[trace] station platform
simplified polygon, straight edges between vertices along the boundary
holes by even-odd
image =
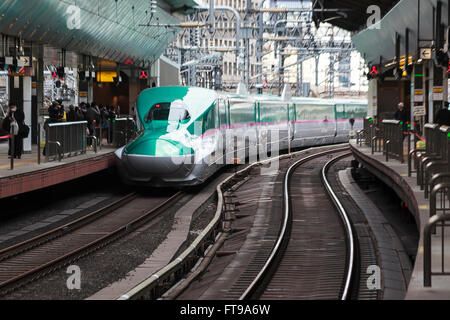
[[[432,287],[424,287],[424,264],[423,229],[430,217],[429,206],[429,200],[424,198],[424,193],[416,183],[416,177],[414,172],[410,178],[408,172],[407,163],[402,164],[400,161],[392,159],[387,163],[383,154],[378,152],[372,155],[370,148],[364,145],[360,147],[355,140],[351,140],[350,145],[354,156],[362,165],[379,179],[396,191],[397,195],[406,203],[410,211],[414,216],[418,228],[420,233],[420,240],[417,254],[411,278],[406,295],[406,299],[435,300],[450,299],[450,276],[442,276],[434,275],[432,278]],[[441,237],[441,228],[438,227],[435,235],[432,235],[432,271],[437,272],[441,271],[442,259],[441,248],[443,238],[445,249],[444,266],[450,270],[450,232],[444,233],[444,238]]]
[[[41,155],[41,164],[37,164],[37,146],[33,146],[31,153],[26,153],[22,155],[21,159],[14,159],[14,169],[10,170],[10,160],[8,156],[8,142],[0,142],[0,199],[1,199],[44,188],[72,180],[110,168],[115,165],[115,157],[114,152],[116,149],[111,146],[104,146],[95,153],[93,150],[88,150],[86,154],[62,159],[62,161],[55,161],[45,162],[45,157]]]

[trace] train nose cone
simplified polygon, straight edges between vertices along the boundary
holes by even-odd
[[[122,159],[128,168],[135,172],[155,176],[181,175],[184,176],[190,172],[193,162],[193,154],[184,154],[183,146],[178,143],[165,140],[146,140],[132,147],[123,154]]]

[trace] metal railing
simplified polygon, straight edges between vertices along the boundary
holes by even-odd
[[[363,142],[369,147],[371,146],[371,128],[374,124],[374,119],[371,117],[365,117],[363,123],[363,129],[358,131],[357,134],[357,142],[361,147]]]
[[[417,169],[418,180],[422,183],[421,187],[425,190],[425,199],[429,194],[430,208],[429,213],[430,217],[424,227],[424,287],[431,287],[432,283],[432,276],[450,276],[450,272],[446,271],[445,258],[445,228],[450,226],[447,222],[450,221],[450,128],[445,126],[440,126],[433,124],[428,124],[425,126],[426,142],[426,147],[424,151],[417,152],[418,171]],[[437,230],[440,230],[440,245],[441,263],[439,272],[433,272],[432,265],[432,234],[437,234]]]
[[[389,156],[398,160],[402,163],[404,162],[404,152],[403,139],[404,141],[403,126],[404,126],[403,122],[396,120],[383,120],[382,124],[383,126],[383,154],[385,154],[387,163],[389,160]]]
[[[113,147],[119,148],[127,144],[131,140],[135,138],[136,134],[136,126],[133,118],[129,117],[123,118],[118,118],[112,123],[113,141]]]
[[[418,132],[417,133],[415,129],[408,132],[412,135],[408,138],[408,153],[407,157],[408,173],[408,177],[411,177],[412,173],[416,173],[417,171],[417,161],[414,161],[414,167],[413,164],[413,158],[416,159],[417,155],[421,153],[421,152],[425,152],[425,148],[419,148],[417,147],[417,143],[419,140],[419,138],[422,139],[419,135]],[[411,147],[411,142],[413,142],[413,147]]]
[[[376,152],[382,152],[382,148],[383,134],[382,130],[375,124],[371,126],[369,135],[370,139],[371,149],[373,155]]]
[[[45,131],[46,135],[45,140],[45,155],[47,163],[52,157],[61,161],[63,157],[70,157],[86,153],[87,145],[87,121],[82,121],[78,122],[72,122],[50,123],[45,126]],[[94,136],[88,138],[94,138],[96,147],[97,143],[97,138]]]
[[[417,152],[415,159],[415,166],[417,169],[417,185],[420,186],[421,190],[424,190],[425,186],[425,180],[424,169],[428,162],[435,160],[441,160],[442,156],[441,151],[442,151],[441,142],[441,135],[438,124],[426,124],[424,128],[425,131],[426,143],[425,151]]]
[[[430,218],[424,228],[424,287],[432,287],[432,275],[450,276],[450,272],[446,271],[445,264],[445,228],[450,226],[446,222],[450,221],[450,203],[449,199],[450,187],[450,182],[443,182],[436,185],[432,190],[430,196]],[[433,272],[432,265],[432,234],[436,234],[436,227],[440,227],[441,245],[441,264],[439,272]],[[437,207],[438,200],[440,205]]]

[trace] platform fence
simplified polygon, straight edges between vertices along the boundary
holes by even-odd
[[[398,160],[402,163],[404,162],[404,147],[403,142],[404,138],[403,129],[403,122],[396,120],[383,120],[382,124],[383,132],[383,153],[386,157],[386,161],[389,161],[389,156]]]
[[[424,127],[425,138],[426,140],[425,150],[416,152],[415,160],[415,166],[417,169],[417,173],[416,177],[417,181],[417,185],[420,186],[421,190],[424,190],[425,185],[424,174],[424,170],[427,163],[433,160],[440,160],[442,157],[441,153],[442,149],[441,142],[441,133],[438,124],[426,124]]]
[[[54,160],[60,160],[65,157],[70,157],[86,153],[87,147],[87,121],[81,121],[79,122],[70,122],[50,123],[45,125],[45,146],[43,152],[46,158],[46,162],[50,161],[51,157]]]
[[[449,220],[450,222],[450,136],[450,128],[442,126],[439,130],[442,138],[440,146],[442,147],[441,160],[430,161],[427,168],[430,172],[434,168],[429,182],[431,191],[429,196],[430,206],[430,217],[424,228],[424,287],[432,287],[432,276],[450,276],[450,272],[445,263],[446,259],[445,248],[445,233],[446,227],[450,227]],[[437,235],[440,240],[440,253],[441,263],[439,267],[435,266],[433,269],[432,262],[433,249],[432,244],[432,234]],[[434,252],[435,255],[439,253]]]

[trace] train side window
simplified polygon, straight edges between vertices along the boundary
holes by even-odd
[[[224,100],[219,100],[219,119],[220,125],[227,125],[227,118],[226,105],[226,101]]]
[[[335,106],[336,110],[336,119],[345,119],[346,117],[346,109],[345,105],[341,104]]]
[[[215,109],[213,106],[209,111],[207,115],[204,117],[206,118],[204,124],[204,132],[208,131],[208,130],[216,128],[215,127],[215,117],[216,119],[215,113]]]

